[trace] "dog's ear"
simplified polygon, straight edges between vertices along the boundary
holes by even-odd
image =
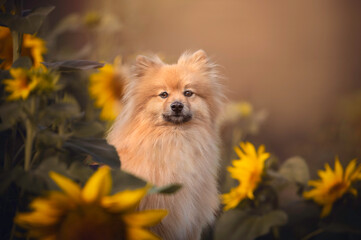
[[[193,54],[189,52],[185,52],[179,59],[178,62],[179,64],[190,65],[197,68],[208,68],[209,59],[208,59],[207,55],[204,50],[199,50],[193,53]]]
[[[163,65],[163,62],[156,56],[151,57],[147,57],[142,55],[138,55],[136,58],[136,63],[133,70],[136,76],[139,77],[144,76],[147,71],[151,68],[155,68],[159,67]]]

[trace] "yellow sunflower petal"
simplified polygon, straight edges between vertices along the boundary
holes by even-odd
[[[349,192],[355,196],[357,196],[357,190],[355,188],[351,188],[350,187]]]
[[[127,230],[127,239],[130,240],[161,240],[161,238],[156,235],[148,230],[140,228],[132,227],[128,227]]]
[[[110,168],[106,166],[103,166],[98,169],[89,179],[83,189],[81,195],[83,200],[88,203],[98,201],[103,197],[109,194],[111,190],[112,181],[111,179]]]
[[[113,212],[117,212],[135,208],[146,194],[150,186],[147,185],[146,187],[140,189],[132,190],[126,190],[118,193],[112,196],[106,196],[102,198],[101,202],[102,206],[106,208],[110,211]]]
[[[234,188],[231,189],[229,193],[222,194],[221,196],[222,200],[222,204],[225,204],[224,209],[224,211],[226,211],[230,209],[235,208],[242,200],[246,198],[246,195],[239,185],[238,187]]]
[[[51,171],[49,174],[50,176],[63,191],[70,197],[74,200],[76,201],[80,201],[81,199],[81,190],[78,184],[77,184],[73,181],[70,179],[59,174],[55,172]]]
[[[323,185],[323,183],[321,181],[317,180],[312,180],[308,181],[308,183],[309,186],[314,186],[315,187]]]
[[[352,159],[354,160],[351,160],[349,164],[348,164],[346,168],[345,173],[344,179],[347,180],[350,178],[351,174],[355,171],[356,165],[356,159]]]
[[[324,205],[321,213],[321,218],[323,218],[329,215],[332,209],[332,204],[333,203]]]
[[[41,227],[42,226],[50,226],[55,224],[58,222],[59,218],[58,216],[54,216],[37,212],[33,212],[29,213],[22,213],[17,215],[14,220],[15,222],[16,223],[23,226],[26,225],[37,226]]]
[[[247,197],[250,199],[254,199],[254,195],[252,191],[250,191],[247,193]]]
[[[316,189],[312,189],[312,190],[305,192],[303,192],[303,197],[307,199],[313,198],[315,196],[319,195],[319,191]]]
[[[244,154],[240,148],[236,146],[235,148],[234,146],[234,150],[238,156],[242,159],[244,155]]]
[[[122,219],[123,219],[125,223],[131,226],[148,227],[153,226],[157,224],[168,214],[168,210],[163,210],[159,209],[161,210],[146,210],[138,212],[128,213],[123,215]]]
[[[55,207],[53,202],[43,198],[36,198],[31,202],[30,207],[36,211],[40,213],[43,213],[50,216],[57,216],[61,214],[63,210],[64,209],[58,208]]]
[[[359,164],[353,172],[349,178],[350,181],[359,180],[361,179],[361,164]]]
[[[265,145],[260,145],[257,151],[257,153],[259,156],[263,154],[264,152],[265,154]]]
[[[247,155],[251,157],[257,157],[257,153],[254,145],[249,142],[248,142],[241,144],[241,145],[246,154]]]
[[[336,157],[335,166],[335,174],[337,177],[337,178],[341,180],[343,177],[343,168],[340,162],[338,157]]]
[[[325,165],[325,171],[328,173],[333,173],[333,172],[329,164],[327,162]]]

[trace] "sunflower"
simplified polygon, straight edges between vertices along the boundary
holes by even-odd
[[[9,101],[20,99],[27,99],[29,95],[35,88],[38,84],[38,79],[32,79],[29,75],[27,70],[22,68],[17,68],[13,69],[10,69],[10,73],[13,78],[14,79],[7,79],[2,82],[5,84],[5,90],[11,94],[7,97],[8,102]]]
[[[100,115],[101,119],[111,121],[115,119],[120,112],[122,106],[121,102],[124,92],[125,81],[125,77],[122,71],[118,68],[121,61],[119,57],[117,57],[114,62],[114,64],[106,64],[102,67],[98,73],[95,73],[90,76],[90,81],[89,90],[90,94],[95,100],[95,105],[102,109]]]
[[[229,105],[229,106],[232,110],[233,111],[239,114],[243,117],[247,117],[251,115],[253,111],[253,108],[251,104],[247,102],[243,101],[239,102],[236,102]]]
[[[226,105],[225,112],[224,110],[224,115],[222,119],[219,119],[223,122],[236,122],[240,120],[241,119],[250,118],[253,114],[253,106],[249,103],[245,101],[241,101],[239,102],[232,102]]]
[[[34,68],[30,70],[25,69],[21,68],[11,68],[10,73],[13,79],[7,79],[3,81],[5,86],[5,90],[11,94],[7,98],[8,101],[11,101],[21,99],[25,100],[29,97],[30,93],[37,91],[41,93],[50,91],[55,90],[59,87],[57,84],[58,80],[58,76],[53,73],[49,71],[45,67],[41,68]]]
[[[248,142],[244,143],[240,143],[241,149],[235,146],[235,150],[240,159],[231,161],[234,167],[228,167],[227,170],[231,173],[231,177],[238,180],[240,184],[236,188],[232,188],[230,192],[222,195],[222,203],[225,204],[224,210],[228,210],[237,206],[239,202],[246,198],[254,199],[253,193],[262,179],[262,174],[264,170],[265,160],[269,158],[270,154],[266,152],[264,145],[259,146],[257,152],[253,144]]]
[[[321,179],[317,180],[313,180],[309,181],[309,185],[315,187],[311,190],[302,194],[307,199],[313,199],[317,203],[323,206],[321,214],[321,218],[328,216],[332,209],[333,203],[338,199],[342,197],[345,193],[349,192],[356,196],[357,190],[351,186],[354,181],[361,179],[361,165],[356,166],[356,159],[354,159],[347,165],[345,172],[337,156],[335,162],[335,166],[334,172],[329,165],[330,164],[325,164],[325,170],[319,170],[318,173]]]
[[[44,60],[42,55],[46,53],[45,41],[32,35],[28,34],[24,34],[23,37],[22,49],[21,56],[27,56],[31,58],[34,67],[41,67],[44,66],[40,63],[44,61]],[[12,39],[11,32],[9,28],[0,26],[0,59],[3,60],[0,64],[0,69],[10,69],[13,62],[13,44]]]
[[[47,50],[45,46],[45,41],[32,35],[28,34],[24,34],[23,39],[22,48],[23,46],[22,52],[22,56],[28,56],[32,59],[33,65],[33,67],[38,68],[38,67],[42,67],[44,66],[40,63],[44,61],[43,54],[45,54]]]
[[[51,191],[46,197],[35,198],[29,206],[35,211],[27,213],[20,213],[15,218],[15,223],[29,230],[28,236],[44,240],[59,239],[88,239],[86,240],[99,239],[109,240],[118,239],[144,240],[161,239],[146,228],[158,224],[167,214],[167,210],[154,210],[136,211],[137,207],[149,188],[149,186],[135,190],[126,190],[109,196],[111,189],[112,181],[109,167],[104,166],[98,169],[96,173],[92,175],[82,189],[72,180],[54,172],[50,172],[50,176],[64,192]]]

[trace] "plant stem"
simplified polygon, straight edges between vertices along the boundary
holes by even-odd
[[[13,42],[13,63],[20,57],[21,53],[22,42],[23,38],[23,34],[19,32],[13,30],[11,31]],[[15,0],[14,2],[14,6],[15,14],[21,16],[21,14],[23,6],[23,1],[21,0]]]
[[[34,138],[35,134],[35,130],[33,125],[30,119],[34,114],[35,112],[35,108],[36,100],[35,98],[31,98],[30,101],[30,110],[29,108],[30,115],[25,121],[26,134],[25,145],[25,151],[24,170],[26,171],[30,170],[31,162],[31,158],[33,143]]]
[[[325,231],[325,230],[321,228],[319,229],[318,229],[310,233],[306,236],[303,238],[302,239],[302,240],[306,240],[310,239],[315,236]]]
[[[20,56],[21,52],[22,38],[22,34],[18,32],[14,31],[11,31],[12,35],[13,43],[13,64]]]
[[[63,141],[62,139],[64,135],[65,131],[65,126],[64,122],[61,122],[58,126],[58,134],[60,138],[58,144],[57,142],[57,147],[60,149],[62,147]]]

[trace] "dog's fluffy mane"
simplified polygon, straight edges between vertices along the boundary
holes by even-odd
[[[174,195],[151,195],[146,197],[140,205],[140,209],[159,208],[165,208],[169,210],[169,215],[163,220],[162,224],[152,229],[164,239],[168,240],[187,239],[199,239],[202,228],[214,221],[214,212],[218,210],[219,204],[219,199],[217,187],[218,157],[218,140],[217,119],[222,109],[225,98],[223,94],[223,88],[219,81],[221,77],[217,69],[217,65],[210,61],[204,51],[200,50],[194,53],[186,52],[179,59],[177,64],[169,65],[165,64],[156,56],[149,57],[139,56],[133,69],[133,74],[125,90],[124,107],[108,134],[107,140],[110,144],[114,145],[120,156],[123,169],[141,177],[156,185],[164,185],[172,183],[180,183],[184,187]],[[207,105],[207,118],[193,119],[185,124],[175,125],[169,124],[160,126],[152,124],[151,119],[145,118],[143,106],[136,101],[148,101],[142,95],[149,90],[139,90],[140,81],[148,81],[147,77],[148,71],[154,71],[163,67],[178,68],[188,72],[196,72],[202,79],[199,83],[202,87],[202,99]]]
[[[178,60],[177,64],[190,66],[195,69],[202,72],[209,80],[213,90],[211,94],[213,99],[210,108],[214,130],[217,130],[216,126],[217,116],[222,112],[221,108],[226,100],[224,93],[224,88],[221,82],[224,78],[219,71],[219,65],[213,62],[207,56],[203,50],[198,50],[195,54],[188,50],[182,54]],[[136,95],[136,86],[149,68],[155,68],[167,65],[156,55],[152,55],[148,57],[144,56],[137,56],[136,63],[131,68],[127,83],[125,87],[125,92],[122,101],[124,106],[121,113],[117,118],[114,124],[108,132],[108,137],[112,138],[112,133],[116,132],[116,129],[134,120],[135,115],[140,111],[135,106],[134,97],[132,96]]]

